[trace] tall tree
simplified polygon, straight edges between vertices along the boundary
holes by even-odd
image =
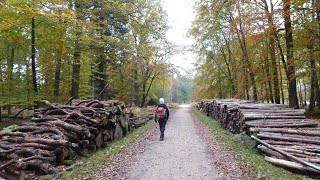
[[[280,104],[280,92],[278,74],[277,64],[276,53],[276,46],[275,42],[276,36],[276,29],[273,18],[274,8],[274,6],[272,0],[269,1],[269,5],[268,4],[267,0],[262,0],[263,4],[263,7],[265,11],[266,16],[267,16],[269,32],[268,34],[269,38],[270,48],[269,50],[271,58],[272,66],[273,78],[273,94],[275,103]],[[270,9],[269,11],[269,6],[270,4]]]
[[[290,8],[291,0],[284,0],[282,1],[283,5],[283,15],[285,27],[285,32],[286,48],[287,64],[287,68],[286,70],[287,76],[289,83],[288,92],[289,90],[289,107],[299,108],[297,93],[297,86],[295,72],[295,66],[293,54],[293,37],[292,33],[291,16]]]
[[[80,4],[84,2],[77,0],[73,1],[76,15],[77,22],[76,27],[74,49],[73,57],[72,74],[71,96],[71,97],[78,98],[79,98],[79,91],[80,77],[81,57],[81,52],[80,39],[82,32],[81,28],[81,24],[80,22],[84,19],[83,16],[84,16],[82,10],[83,4]]]
[[[35,59],[36,55],[36,51],[35,44],[36,43],[35,30],[36,26],[35,25],[35,17],[32,17],[31,22],[31,57],[32,73],[32,79],[34,91],[36,93],[38,92],[37,81],[36,65],[36,61]]]

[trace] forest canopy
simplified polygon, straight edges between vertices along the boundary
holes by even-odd
[[[168,62],[174,48],[165,36],[168,29],[167,15],[163,8],[160,0],[54,0],[6,0],[0,2],[0,106],[24,106],[33,105],[36,100],[45,99],[54,102],[65,102],[71,97],[86,99],[111,99],[126,100],[142,107],[148,102],[157,100],[163,94],[159,94],[155,86],[164,86],[167,94],[171,79],[161,77],[171,77],[174,72],[174,66]]]
[[[196,39],[193,48],[199,55],[197,68],[198,72],[195,83],[195,99],[210,98],[228,98],[232,97],[278,103],[288,103],[290,107],[296,107],[309,105],[310,110],[320,106],[320,92],[319,88],[320,62],[320,0],[244,0],[240,1],[232,0],[225,1],[215,0],[198,0],[195,5],[196,17],[190,30],[190,36]]]

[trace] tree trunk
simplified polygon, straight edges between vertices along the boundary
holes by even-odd
[[[268,103],[270,99],[272,104],[273,103],[274,103],[273,93],[272,91],[272,87],[270,79],[272,78],[270,78],[269,65],[268,54],[266,54],[265,61],[265,67],[267,79],[268,88],[267,87],[266,90],[269,89],[267,90],[270,92],[266,93],[268,101]]]
[[[278,62],[279,70],[280,80],[280,84],[279,88],[280,86],[281,98],[281,103],[284,104],[284,99],[285,99],[284,95],[283,86],[282,87],[283,81],[282,74],[280,62]]]
[[[227,66],[228,74],[228,80],[229,78],[231,92],[230,93],[232,98],[235,94],[235,87],[234,78],[235,76],[231,73],[237,73],[235,72],[234,71],[233,66],[232,55],[232,51],[231,51],[229,43],[225,37],[223,33],[223,36],[227,49],[228,54],[226,55],[223,49],[221,51],[225,60]],[[228,55],[228,59],[227,57]]]
[[[54,89],[53,96],[58,97],[59,95],[60,84],[61,78],[61,70],[62,56],[60,51],[60,54],[58,54],[55,70],[54,79]]]
[[[32,17],[32,21],[30,22],[32,22],[31,31],[31,61],[32,69],[32,73],[33,85],[34,91],[37,95],[38,90],[37,85],[37,77],[36,70],[35,53],[36,53],[35,50],[35,40],[36,42],[35,37],[35,17]]]
[[[254,101],[256,101],[258,100],[257,93],[257,89],[255,79],[255,75],[252,69],[248,53],[246,45],[246,42],[245,35],[242,28],[242,21],[240,18],[239,26],[239,30],[238,27],[234,27],[236,32],[239,43],[243,54],[243,59],[245,62],[245,68],[248,70],[250,82],[253,89],[253,97]],[[231,12],[229,12],[232,20],[234,20],[233,15]],[[241,17],[241,13],[239,9],[238,8],[239,17]]]
[[[95,80],[95,99],[101,98],[99,99],[104,100],[106,99],[106,95],[105,91],[103,92],[102,92],[106,85],[106,83],[105,78],[106,80],[105,73],[105,60],[103,55],[101,54],[99,57],[97,64],[98,64],[97,70],[98,71],[94,73],[95,77],[94,76]],[[103,50],[102,51],[103,53]],[[100,94],[101,93],[103,94]],[[98,97],[99,96],[101,97]]]
[[[14,62],[15,48],[12,48],[11,51],[11,55],[9,59],[8,57],[7,66],[8,80],[9,80],[11,84],[13,82],[11,82],[13,79],[13,66]],[[12,89],[11,85],[10,84],[9,89],[10,93]]]
[[[249,73],[249,76],[251,84],[251,85],[253,88],[253,97],[254,101],[257,101],[258,99],[257,93],[257,89],[255,80],[255,76],[252,69],[251,64],[249,61],[249,56],[248,56],[245,43],[244,44],[244,50],[245,56],[244,54],[246,63]]]
[[[262,86],[264,87],[261,87],[261,99],[264,104],[264,102],[265,98],[268,104],[269,102],[268,93],[268,89],[266,83],[265,81]],[[264,97],[264,92],[265,90],[266,97]]]
[[[251,84],[251,85],[253,88],[253,97],[254,101],[256,101],[258,100],[257,93],[257,89],[255,81],[255,76],[253,71],[251,65],[247,49],[246,45],[246,41],[244,33],[242,29],[241,29],[242,27],[240,23],[240,30],[237,29],[238,38],[240,43],[243,54],[244,59],[246,67],[249,73],[249,77]]]
[[[275,39],[274,34],[276,33],[275,26],[273,22],[273,17],[271,13],[268,17],[268,22],[269,24],[272,28],[272,35],[274,36],[270,36],[270,50],[272,65],[273,73],[273,77],[274,99],[275,103],[280,104],[280,99],[279,82],[278,78],[277,63],[276,59],[275,44]],[[271,1],[270,0],[271,6],[271,10],[273,13],[273,5]]]
[[[247,71],[245,67],[243,67],[244,71],[245,85],[245,95],[247,100],[250,100],[249,89],[249,84],[248,80]]]
[[[81,34],[77,33],[77,39],[75,43],[75,47],[73,57],[72,79],[71,96],[71,97],[75,97],[75,99],[78,99],[79,97],[79,90],[80,72],[80,61],[81,53],[79,45],[78,39],[80,35]]]
[[[295,68],[293,54],[293,37],[291,21],[290,2],[292,0],[283,0],[283,14],[285,26],[285,38],[286,42],[287,60],[287,73],[289,84],[289,90],[288,88],[289,96],[289,107],[295,108],[299,108],[298,100],[297,95],[297,86],[295,74]]]
[[[145,80],[145,81],[142,85],[142,95],[140,107],[142,107],[140,108],[144,107],[147,95],[146,94],[146,90],[147,80]]]
[[[139,105],[139,93],[138,78],[138,70],[136,67],[134,70],[134,90],[135,104],[138,105]]]
[[[273,82],[273,92],[274,102],[278,104],[280,104],[280,96],[279,83],[278,76],[277,65],[275,53],[275,44],[273,39],[271,42],[270,40],[270,49],[272,66],[273,78],[272,76]],[[269,38],[272,39],[274,38]]]
[[[269,51],[271,56],[272,70],[273,88],[273,92],[274,102],[278,104],[280,104],[280,95],[278,75],[277,65],[276,56],[276,46],[275,42],[276,36],[275,38],[276,31],[275,26],[273,20],[273,12],[274,10],[272,0],[270,0],[269,5],[270,3],[271,8],[269,12],[269,7],[267,1],[265,0],[263,0],[265,12],[267,16],[269,29],[270,30],[269,39],[270,47]]]
[[[316,0],[316,6],[317,20],[319,24],[320,22],[320,0]],[[319,25],[320,27],[320,24]]]
[[[14,61],[15,49],[13,46],[11,50],[11,55],[9,59],[8,57],[7,66],[7,74],[9,82],[8,89],[9,93],[12,93],[14,91],[13,86],[14,82],[13,84],[13,71]],[[11,106],[8,106],[8,115],[11,115]]]
[[[320,74],[317,74],[320,72],[316,73],[315,85],[316,87],[315,86],[316,92],[316,96],[317,94],[316,98],[318,109],[320,109],[320,84],[318,80],[319,80]],[[316,0],[316,5],[315,3],[317,17],[318,29],[320,29],[320,0]],[[317,67],[316,68],[317,70]]]
[[[317,105],[318,109],[320,109],[320,88],[318,80],[318,76],[319,77],[317,73],[316,72],[315,81],[315,88],[316,94],[315,99],[316,97]]]
[[[78,100],[79,96],[79,92],[80,78],[81,58],[81,47],[79,42],[81,34],[81,28],[77,23],[77,27],[76,29],[77,31],[75,35],[75,40],[73,56],[72,75],[72,79],[71,96]],[[77,20],[77,21],[81,21],[82,19],[81,4],[76,0],[74,2],[74,8],[76,12]]]
[[[304,107],[308,106],[307,105],[307,86],[305,80],[303,80],[304,94]]]
[[[297,102],[299,102],[299,106],[302,107],[303,105],[303,101],[302,88],[302,84],[300,80],[298,80],[298,84],[297,84],[299,88],[298,90],[299,100],[301,100]]]

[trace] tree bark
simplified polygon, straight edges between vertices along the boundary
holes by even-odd
[[[223,36],[227,49],[228,54],[226,55],[223,49],[221,49],[221,51],[223,55],[225,62],[227,66],[228,74],[228,80],[229,78],[231,92],[230,93],[232,98],[235,94],[235,85],[234,81],[235,77],[232,73],[237,73],[235,72],[234,71],[232,57],[232,52],[230,48],[230,45],[226,38],[224,34],[223,35]],[[228,59],[227,57],[228,56]]]
[[[61,50],[59,55],[58,53],[58,55],[55,69],[54,82],[54,89],[53,96],[58,97],[60,93],[59,92],[60,87],[61,75],[61,67],[62,59]]]
[[[316,95],[317,106],[319,110],[320,108],[320,85],[319,80],[318,82],[320,75],[318,71],[315,81],[315,86],[316,86],[315,88],[317,97]],[[318,29],[320,29],[320,0],[316,0],[315,6],[316,8],[316,17],[318,25]]]
[[[285,160],[281,159],[280,159],[269,157],[268,158],[266,155],[265,160],[273,164],[284,167],[294,169],[300,171],[310,171],[318,173],[320,173],[320,171],[318,170],[312,169],[314,168],[307,167],[295,162]]]
[[[310,100],[309,109],[310,111],[314,110],[315,106],[315,84],[316,76],[315,61],[314,56],[312,50],[313,52],[313,48],[311,47],[308,48],[309,52],[309,56],[310,60],[309,59],[311,71],[311,80],[310,85],[311,83],[310,90]]]
[[[106,99],[106,95],[105,91],[102,90],[106,87],[106,83],[105,78],[106,80],[105,71],[105,60],[103,55],[102,53],[99,57],[98,55],[97,64],[97,68],[96,72],[92,73],[94,74],[94,89],[95,99],[99,99],[104,100]],[[101,50],[102,52],[104,51],[102,50]]]
[[[320,169],[320,167],[304,161],[296,157],[291,155],[292,154],[289,154],[282,150],[278,149],[271,145],[267,143],[266,143],[259,139],[254,136],[252,136],[250,137],[262,144],[270,149],[271,149],[278,152],[279,153],[287,157],[288,158],[300,163],[306,166],[316,170],[319,171]]]
[[[251,85],[253,88],[253,97],[254,101],[256,101],[258,100],[257,93],[257,89],[255,79],[255,75],[252,69],[248,53],[246,43],[245,35],[242,28],[242,20],[240,19],[239,30],[236,26],[236,31],[240,45],[241,49],[243,53],[243,57],[245,62],[245,65],[249,73],[249,77],[251,84]],[[240,10],[238,8],[238,13],[241,14]]]
[[[75,40],[73,57],[72,74],[71,97],[73,97],[76,99],[80,98],[79,97],[79,93],[80,77],[81,59],[81,47],[79,42],[81,35],[81,27],[77,27],[76,29],[77,31],[75,35]],[[81,16],[82,16],[81,8],[81,4],[76,0],[74,2],[74,7],[76,12],[77,20],[77,21],[81,21],[82,20]],[[77,26],[79,26],[78,23]]]
[[[281,103],[284,104],[284,98],[285,100],[283,88],[282,84],[283,84],[282,72],[280,66],[281,68],[280,62],[278,62],[279,70],[280,84],[279,88],[280,86],[281,97]]]
[[[139,90],[138,79],[139,81],[138,74],[138,70],[136,67],[134,70],[134,94],[135,100],[134,100],[136,105],[139,105]]]
[[[11,55],[9,59],[8,57],[7,66],[7,74],[9,82],[8,87],[8,89],[9,93],[14,91],[13,86],[13,71],[14,61],[15,49],[13,46],[11,49]],[[12,111],[11,113],[11,106],[8,106],[8,115],[11,115]]]
[[[155,78],[160,74],[156,72],[155,73],[151,79],[147,89],[146,90],[146,85],[144,85],[143,92],[143,96],[141,104],[141,106],[142,108],[145,104],[146,99],[149,93],[154,80],[155,80]]]
[[[291,17],[290,6],[291,0],[283,0],[283,13],[285,28],[286,51],[287,53],[287,76],[289,83],[289,90],[288,88],[289,96],[289,107],[295,108],[299,108],[297,93],[297,86],[295,74],[295,67],[293,55],[293,37],[291,21]]]
[[[276,31],[275,26],[273,20],[273,5],[272,0],[270,0],[271,10],[270,9],[271,13],[269,11],[268,2],[267,4],[266,0],[263,0],[265,7],[266,14],[268,19],[268,24],[270,31],[269,39],[270,45],[270,51],[272,67],[273,77],[272,76],[273,82],[273,92],[274,102],[278,104],[280,104],[280,92],[279,87],[278,72],[277,68],[276,51],[275,37]]]
[[[37,95],[38,90],[37,85],[37,77],[36,70],[35,53],[36,53],[35,44],[36,39],[35,38],[35,17],[32,17],[31,26],[32,24],[31,29],[31,61],[32,69],[32,73],[33,85],[34,91]]]
[[[316,73],[315,80],[315,88],[316,94],[315,99],[316,97],[317,105],[318,109],[320,109],[320,85],[318,80],[320,79],[318,78],[320,75],[320,74]]]
[[[249,100],[250,100],[249,89],[249,84],[248,80],[247,71],[245,67],[243,67],[245,79],[245,91],[246,99]]]
[[[307,105],[307,85],[304,79],[302,79],[304,90],[304,107],[308,106]]]
[[[272,87],[270,79],[273,79],[270,77],[269,64],[268,54],[266,54],[265,61],[265,67],[267,79],[268,88],[265,89],[269,91],[270,92],[266,92],[268,103],[269,101],[270,99],[272,104],[273,103],[274,103],[273,93],[272,91]]]
[[[301,101],[298,101],[300,107],[304,106],[303,105],[303,101],[302,88],[302,84],[300,80],[298,80],[297,83],[298,89],[298,93],[297,91],[298,95],[298,99]]]
[[[79,90],[80,72],[80,61],[81,53],[78,40],[76,40],[75,44],[75,48],[73,56],[74,60],[73,58],[72,80],[71,95],[77,99],[79,98]],[[77,33],[77,39],[80,37],[79,33]]]

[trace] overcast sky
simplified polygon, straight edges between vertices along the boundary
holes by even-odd
[[[195,15],[192,7],[194,3],[194,0],[162,0],[164,8],[167,12],[169,20],[169,26],[171,27],[167,35],[168,39],[173,43],[182,47],[190,47],[192,43],[192,39],[186,37],[187,32],[190,27]],[[192,69],[195,61],[195,55],[190,52],[182,52],[174,55],[170,60],[170,62],[177,66],[181,67],[185,69]]]

